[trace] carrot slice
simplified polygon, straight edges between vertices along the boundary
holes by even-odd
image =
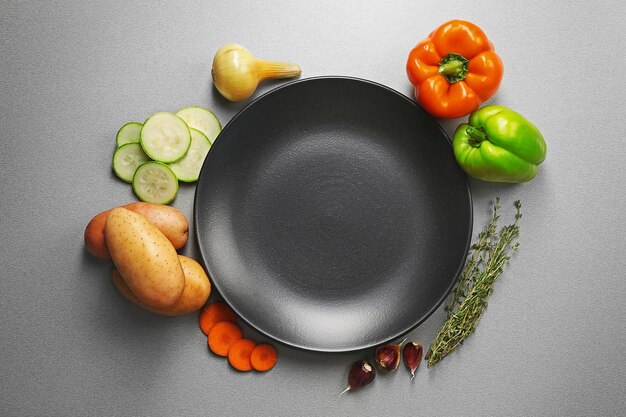
[[[252,352],[256,346],[255,342],[251,340],[242,338],[236,341],[232,344],[228,353],[228,361],[232,367],[240,371],[249,371],[253,369],[250,358]]]
[[[260,371],[267,371],[273,368],[277,361],[277,357],[278,355],[276,349],[272,345],[268,344],[258,344],[251,353],[250,357],[250,361],[251,365],[255,370]]]
[[[236,323],[237,319],[235,314],[227,304],[223,302],[213,302],[215,303],[208,304],[203,308],[199,314],[199,325],[204,334],[208,335],[210,330],[215,324],[223,321]]]
[[[234,342],[240,339],[242,339],[243,335],[242,331],[238,325],[231,322],[223,321],[214,325],[209,332],[207,338],[209,349],[214,353],[220,356],[228,356],[229,350]]]

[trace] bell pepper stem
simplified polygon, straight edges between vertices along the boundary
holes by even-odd
[[[455,75],[459,73],[462,69],[463,67],[463,63],[455,60],[456,61],[451,61],[441,65],[438,70],[439,74],[446,75]]]
[[[469,70],[468,60],[460,54],[454,53],[449,53],[438,62],[438,73],[446,79],[450,83],[455,83],[464,80]]]
[[[485,132],[481,129],[477,128],[473,126],[468,126],[466,129],[466,133],[469,135],[468,142],[472,147],[478,148],[483,141],[487,140],[487,136]]]

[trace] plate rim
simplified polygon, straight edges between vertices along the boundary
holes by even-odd
[[[339,353],[358,352],[396,340],[414,330],[422,324],[436,312],[448,297],[456,284],[466,263],[473,235],[474,218],[473,199],[470,187],[469,177],[465,175],[465,188],[467,193],[468,205],[469,228],[465,245],[466,256],[460,264],[449,286],[444,292],[442,296],[422,318],[407,328],[387,337],[383,341],[375,343],[367,343],[347,348],[316,348],[288,341],[267,332],[253,325],[241,315],[239,311],[224,297],[218,283],[214,280],[203,249],[200,244],[198,221],[198,198],[200,177],[196,184],[193,203],[193,224],[196,247],[200,255],[200,260],[208,275],[211,279],[212,288],[216,290],[222,300],[234,311],[238,318],[250,328],[276,342],[288,347],[309,352],[326,353]],[[200,174],[204,168],[214,144],[221,138],[223,132],[241,116],[247,110],[266,97],[278,91],[298,84],[323,80],[343,80],[362,83],[383,89],[401,98],[418,111],[432,119],[436,127],[452,147],[452,141],[435,117],[429,114],[413,100],[401,92],[381,83],[363,78],[350,76],[323,75],[296,79],[271,89],[258,96],[243,107],[226,123],[214,141],[203,163]]]

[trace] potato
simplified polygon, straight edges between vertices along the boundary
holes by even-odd
[[[158,204],[142,202],[137,202],[122,206],[145,217],[157,227],[168,239],[177,250],[187,243],[189,232],[189,224],[187,218],[177,209],[170,206]]]
[[[99,258],[106,259],[111,259],[111,257],[105,241],[104,230],[105,222],[111,210],[107,210],[98,214],[88,223],[84,233],[84,240],[86,249],[93,255]]]
[[[188,314],[196,311],[203,307],[210,295],[211,291],[211,285],[208,276],[198,262],[190,258],[180,255],[178,256],[185,275],[185,286],[182,295],[172,306],[164,307],[155,307],[142,302],[137,297],[130,289],[119,272],[115,268],[112,273],[112,280],[115,286],[124,297],[146,310],[159,314],[171,316],[176,316]]]
[[[137,202],[122,206],[125,208],[142,215],[155,225],[170,241],[175,248],[178,249],[184,246],[188,239],[189,231],[189,224],[187,219],[180,211],[173,207],[165,205],[141,202]],[[84,235],[85,246],[90,253],[102,259],[111,259],[104,236],[104,225],[111,208],[97,215],[90,221],[85,230]]]
[[[182,295],[185,284],[185,276],[175,248],[162,232],[143,216],[122,207],[118,207],[111,210],[106,220],[104,231],[107,244],[112,259],[116,267],[133,293],[144,303],[157,307],[164,307],[173,305]]]

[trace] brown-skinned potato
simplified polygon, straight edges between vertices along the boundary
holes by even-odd
[[[135,202],[122,207],[144,216],[160,230],[168,239],[177,250],[184,246],[188,239],[189,231],[189,224],[187,219],[180,211],[173,207],[165,205],[142,202]],[[85,230],[84,235],[84,240],[86,248],[92,255],[102,259],[111,259],[104,235],[104,226],[107,218],[112,209],[109,209],[98,214],[90,221]]]
[[[126,283],[139,300],[149,305],[157,307],[165,307],[173,305],[182,295],[185,285],[185,276],[175,248],[160,230],[145,217],[122,207],[118,207],[111,210],[105,222],[104,233],[108,248],[114,264]]]
[[[130,289],[119,272],[115,268],[112,273],[112,280],[115,286],[122,295],[130,301],[144,309],[157,314],[172,316],[178,316],[188,314],[197,311],[205,304],[209,297],[211,292],[211,285],[208,277],[201,265],[194,260],[185,256],[179,255],[179,259],[185,275],[185,287],[181,296],[173,305],[166,307],[155,307],[142,302]]]

